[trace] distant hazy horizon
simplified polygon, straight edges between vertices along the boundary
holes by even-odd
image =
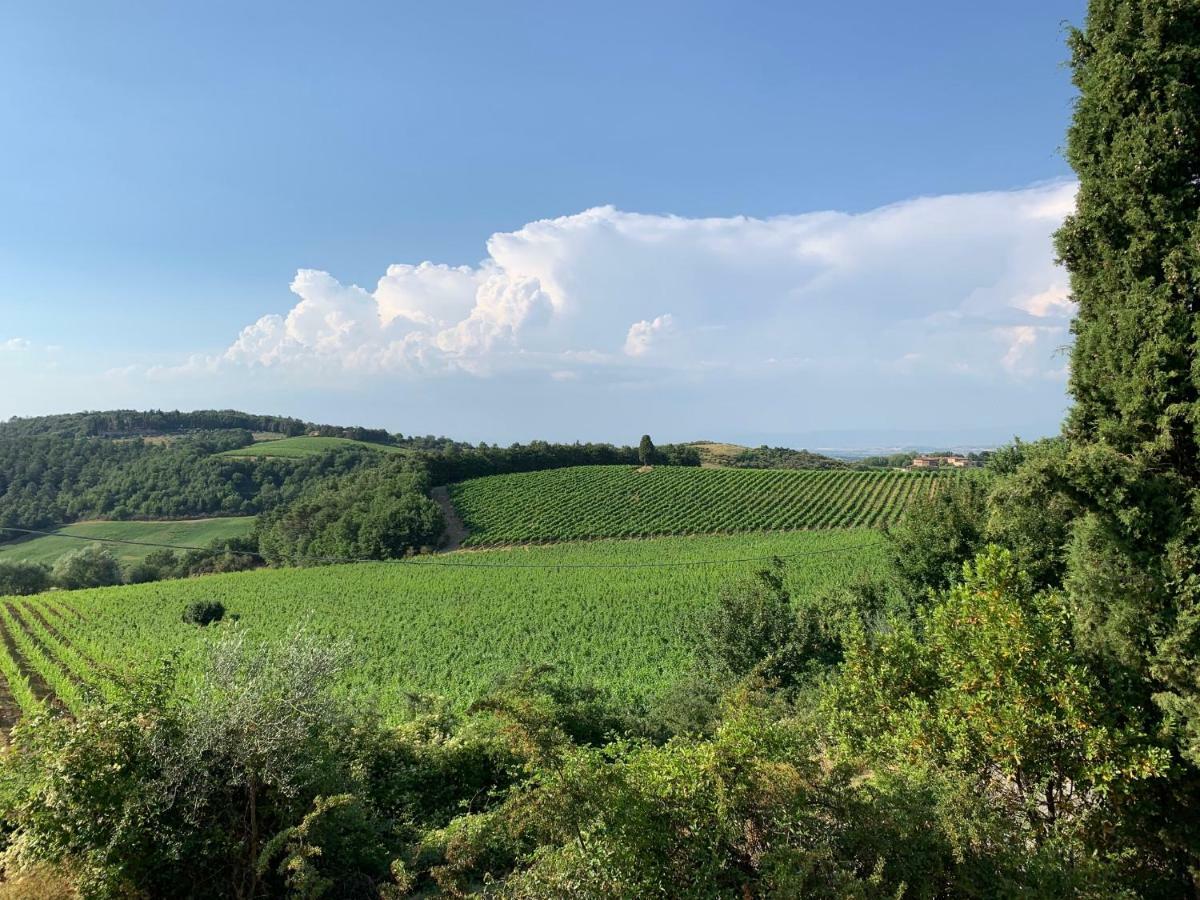
[[[1074,205],[1075,180],[1060,151],[1073,102],[1062,23],[1082,21],[1083,0],[1016,0],[996,10],[942,0],[861,10],[835,5],[687,3],[480,7],[364,3],[338,12],[265,0],[253,14],[221,1],[114,15],[96,4],[26,5],[6,14],[0,77],[8,88],[0,153],[0,383],[0,416],[89,408],[246,408],[485,440],[614,438],[628,431],[752,441],[757,435],[868,432],[867,444],[942,441],[984,419],[1052,432],[1065,411],[1071,296],[1050,237]]]
[[[566,443],[578,441],[634,445],[647,428],[657,443],[677,443],[707,441],[756,447],[765,445],[807,450],[835,456],[855,456],[941,449],[964,451],[996,448],[1017,438],[1030,441],[1058,434],[1059,425],[975,426],[911,429],[849,428],[845,429],[759,432],[729,430],[714,422],[696,431],[656,430],[647,423],[609,432],[590,431],[578,433],[564,431],[530,432],[507,431],[492,433],[470,430],[459,432],[437,427],[416,427],[375,418],[355,419],[343,416],[326,419],[292,409],[248,408],[239,411],[257,415],[274,415],[297,418],[319,424],[376,428],[407,436],[433,435],[471,443],[508,444],[541,440]],[[31,414],[37,416],[90,411],[57,409]],[[196,407],[180,410],[186,412],[215,407]]]

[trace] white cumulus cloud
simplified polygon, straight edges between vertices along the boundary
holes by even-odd
[[[658,338],[672,330],[674,322],[670,313],[655,317],[652,321],[642,320],[631,325],[627,334],[624,346],[624,353],[629,356],[644,356],[649,353]]]
[[[300,270],[290,286],[298,301],[282,315],[266,315],[244,328],[223,353],[204,362],[211,367],[294,368],[422,376],[458,372],[481,376],[524,370],[563,382],[583,373],[608,373],[616,380],[645,367],[686,372],[717,369],[750,374],[802,359],[804,370],[879,372],[896,377],[925,371],[1023,380],[1057,370],[1054,354],[1073,311],[1065,273],[1053,263],[1052,233],[1073,206],[1075,185],[1054,183],[1018,190],[919,198],[860,213],[820,212],[766,218],[699,218],[631,213],[605,206],[491,235],[485,260],[471,267],[428,262],[391,265],[372,290],[344,284],[326,271]]]

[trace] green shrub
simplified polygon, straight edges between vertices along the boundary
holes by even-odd
[[[226,609],[220,601],[197,601],[188,605],[183,614],[183,621],[188,624],[193,624],[201,626],[206,626],[211,623],[219,621],[224,617]]]
[[[88,546],[60,557],[53,567],[52,576],[54,583],[66,590],[117,585],[122,582],[122,575],[119,563],[111,552],[97,543]]]
[[[0,561],[0,596],[13,595],[25,595],[39,593],[48,589],[51,585],[50,574],[46,566],[35,563],[17,560],[18,561]]]

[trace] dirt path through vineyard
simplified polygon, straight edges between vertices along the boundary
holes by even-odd
[[[431,489],[431,498],[441,507],[446,525],[439,546],[439,551],[446,552],[457,550],[468,535],[468,531],[453,505],[446,486],[439,486]]]

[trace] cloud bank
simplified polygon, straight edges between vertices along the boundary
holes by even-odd
[[[429,262],[392,264],[370,291],[313,268],[299,271],[290,286],[298,301],[285,314],[264,316],[246,326],[222,354],[202,359],[204,367],[420,377],[465,373],[479,379],[516,372],[567,383],[583,378],[623,381],[655,377],[819,371],[825,374],[875,373],[896,379],[911,376],[1062,381],[1065,362],[1055,351],[1065,342],[1072,309],[1065,271],[1054,265],[1051,235],[1073,206],[1075,184],[1055,183],[1020,190],[920,198],[860,213],[823,212],[767,218],[698,218],[630,213],[605,206],[491,235],[485,260],[472,267]]]
[[[475,440],[632,440],[649,430],[657,440],[715,439],[809,447],[981,444],[1054,433],[1067,406],[1065,355],[1073,307],[1066,272],[1054,264],[1051,235],[1074,205],[1075,184],[1049,183],[1018,190],[918,198],[862,212],[831,211],[772,217],[685,218],[599,207],[490,236],[483,259],[474,265],[408,261],[391,265],[373,285],[359,287],[322,270],[302,269],[292,281],[293,300],[276,313],[247,321],[218,349],[180,360],[163,355],[139,362],[110,353],[106,377],[28,369],[62,396],[61,408],[112,405],[197,408],[225,405]],[[24,353],[0,353],[0,368],[15,368]]]

